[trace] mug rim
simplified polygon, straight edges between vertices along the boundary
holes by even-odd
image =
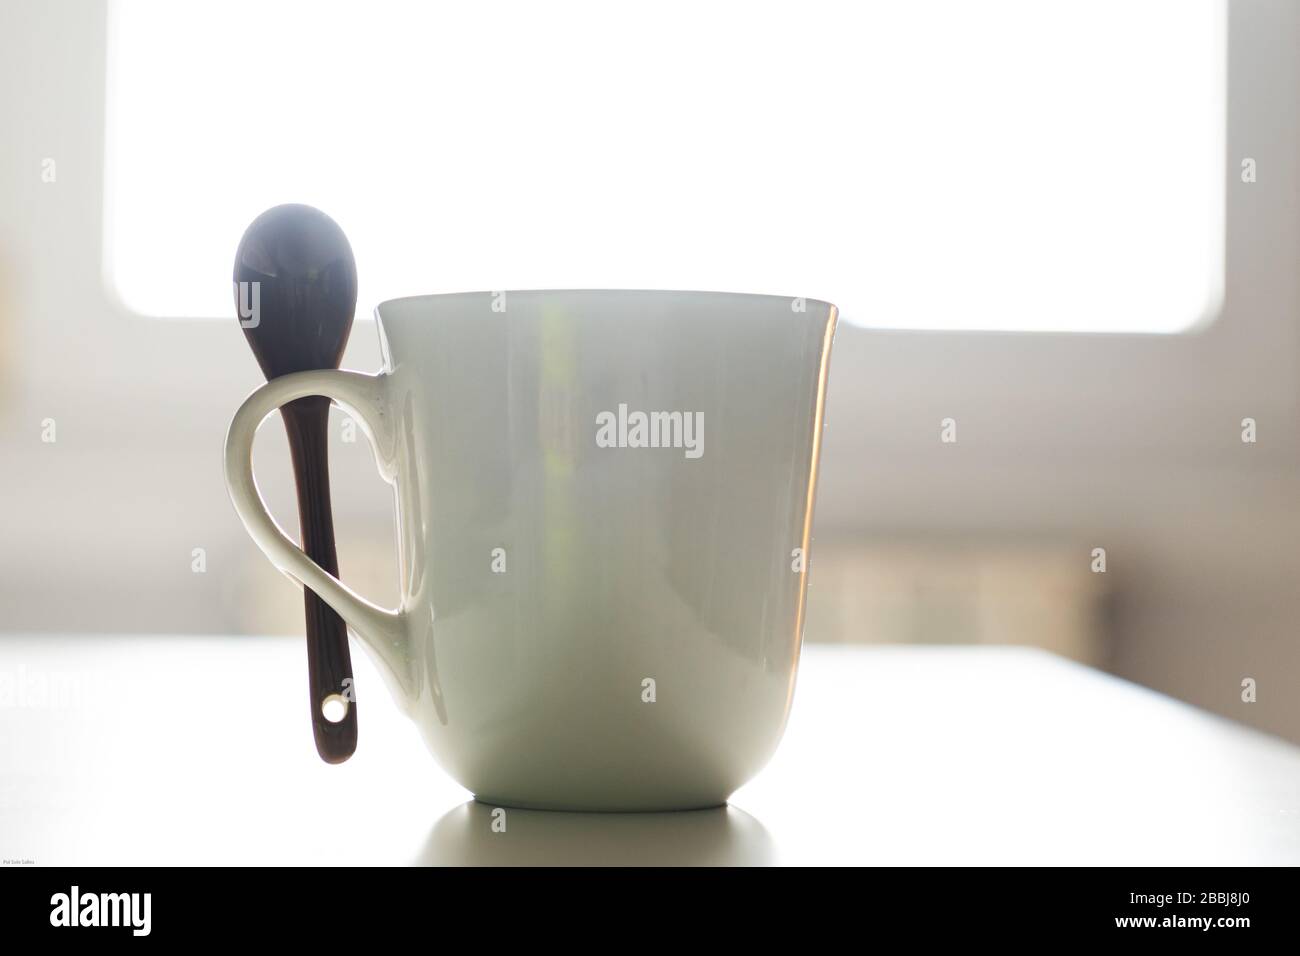
[[[617,294],[630,297],[669,295],[685,295],[719,299],[777,300],[787,302],[802,299],[806,305],[813,305],[837,312],[838,308],[831,302],[811,297],[711,290],[589,288],[535,288],[531,289],[483,290],[419,294],[395,297],[381,301],[374,308],[375,318],[383,318],[383,310],[402,304],[419,301],[495,295],[503,292],[508,295],[527,295],[544,294],[567,295],[596,294]]]

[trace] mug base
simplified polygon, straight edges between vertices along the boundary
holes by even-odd
[[[684,812],[723,808],[728,805],[726,799],[718,801],[692,801],[627,805],[614,803],[559,800],[555,801],[524,799],[498,798],[481,794],[474,794],[474,801],[491,807],[576,813],[649,813]]]

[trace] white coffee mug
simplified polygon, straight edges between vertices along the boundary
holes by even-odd
[[[387,301],[376,309],[385,369],[376,375],[330,370],[290,374],[258,387],[235,414],[225,447],[226,480],[234,505],[252,537],[278,568],[328,602],[364,642],[440,764],[481,801],[504,806],[582,810],[666,810],[718,806],[765,764],[778,744],[790,709],[802,636],[814,498],[835,308],[818,300],[721,293],[626,291],[514,291],[423,296]],[[381,472],[395,487],[401,583],[399,608],[378,608],[311,561],[269,515],[252,473],[251,450],[258,425],[280,405],[308,395],[325,395],[354,415],[371,440]]]

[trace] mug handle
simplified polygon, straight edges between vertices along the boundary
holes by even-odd
[[[368,601],[308,557],[271,516],[257,486],[252,467],[252,445],[261,422],[282,405],[307,396],[325,396],[354,415],[369,438],[381,463],[393,461],[393,443],[387,408],[385,376],[330,369],[292,373],[271,380],[254,391],[237,410],[227,433],[224,452],[226,485],[234,507],[253,540],[281,572],[313,592],[338,613],[381,658],[402,685],[407,675],[406,621],[403,611],[384,609]]]

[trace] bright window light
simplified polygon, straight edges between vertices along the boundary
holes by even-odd
[[[230,282],[234,250],[246,224],[266,206],[293,201],[317,205],[338,220],[353,242],[361,280],[361,312],[385,298],[426,292],[561,287],[679,288],[763,292],[834,300],[848,320],[871,327],[1175,333],[1216,315],[1223,286],[1225,17],[1222,0],[1004,0],[865,3],[527,2],[424,3],[117,0],[111,5],[107,105],[105,269],[110,286],[128,309],[151,316],[233,316]]]

